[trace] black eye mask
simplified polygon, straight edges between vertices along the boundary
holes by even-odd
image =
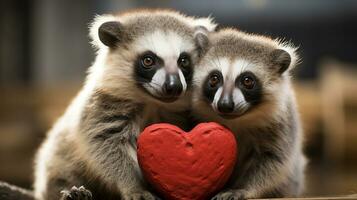
[[[235,87],[239,88],[241,90],[244,97],[246,101],[253,105],[259,104],[262,101],[263,91],[262,85],[260,80],[251,72],[244,72],[237,77],[235,83]],[[209,103],[213,103],[215,95],[219,87],[220,87],[224,84],[223,81],[223,76],[221,72],[217,70],[215,70],[210,72],[208,76],[206,78],[202,86],[203,96],[204,94],[205,99],[207,99]],[[247,76],[251,77],[254,81],[255,83],[253,88],[249,89],[245,88],[241,83],[242,79]],[[209,82],[210,78],[212,75],[216,75],[220,78],[220,82],[214,87],[211,86]]]
[[[160,68],[164,67],[164,60],[151,51],[147,51],[137,56],[136,60],[134,64],[134,78],[138,83],[140,85],[151,82],[152,79],[155,74]],[[185,78],[187,85],[187,87],[190,87],[192,82],[193,68],[191,58],[189,54],[185,52],[184,52],[179,55],[177,62],[177,65],[181,70]],[[149,56],[153,59],[154,63],[150,68],[143,66],[142,60],[145,56]],[[181,67],[179,61],[183,58],[184,58],[188,60],[189,64],[185,67]]]
[[[157,70],[163,67],[164,61],[160,58],[154,53],[150,51],[148,51],[138,55],[134,64],[134,78],[138,83],[140,85],[151,82],[151,81]],[[143,66],[142,59],[146,56],[150,56],[153,60],[154,64],[149,68]]]
[[[236,78],[235,85],[241,90],[244,97],[246,101],[253,105],[255,105],[261,102],[262,101],[263,91],[262,85],[260,80],[251,72],[248,71],[241,74]],[[249,77],[253,79],[255,83],[253,88],[249,89],[248,89],[242,85],[242,79],[245,77]]]
[[[184,52],[182,52],[179,57],[177,61],[177,63],[181,70],[185,78],[187,85],[188,88],[191,87],[192,83],[193,69],[193,65],[191,57],[188,53]],[[188,66],[183,67],[179,65],[181,64],[179,63],[182,58],[183,58],[187,59],[189,63]]]
[[[202,86],[203,92],[203,94],[207,100],[211,103],[213,102],[214,98],[215,95],[218,89],[223,83],[223,77],[221,72],[217,70],[214,70],[213,72],[212,70],[206,78]],[[217,75],[219,77],[220,81],[215,87],[212,87],[210,84],[210,77],[213,75]]]

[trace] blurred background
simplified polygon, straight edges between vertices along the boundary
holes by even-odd
[[[0,179],[25,187],[30,188],[33,178],[33,160],[35,152],[46,133],[53,123],[61,114],[82,85],[87,70],[94,58],[94,52],[89,44],[88,25],[96,14],[121,11],[133,8],[152,7],[174,8],[189,15],[204,16],[212,15],[219,24],[237,27],[245,31],[285,38],[300,47],[299,51],[303,62],[295,71],[295,86],[305,132],[305,151],[310,160],[307,175],[306,196],[321,196],[357,193],[357,1],[349,0],[297,0],[293,1],[279,0],[208,0],[204,1],[182,0],[111,0],[107,1],[101,0],[0,0],[0,153]]]

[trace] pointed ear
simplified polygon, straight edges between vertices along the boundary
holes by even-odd
[[[120,22],[116,21],[111,21],[101,24],[98,30],[98,35],[101,42],[105,45],[112,48],[116,47],[117,44],[122,40],[124,32],[124,28]]]
[[[291,58],[290,54],[286,51],[281,49],[275,49],[271,54],[273,65],[273,66],[278,73],[281,74],[285,72],[289,67],[291,63]]]
[[[194,39],[199,51],[199,54],[202,55],[207,51],[209,45],[208,32],[208,31],[205,27],[201,26],[198,26],[195,28]]]

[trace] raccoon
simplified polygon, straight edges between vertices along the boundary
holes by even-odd
[[[97,52],[95,61],[90,68],[86,81],[82,89],[67,109],[63,115],[49,132],[37,155],[35,169],[35,197],[40,200],[59,199],[122,199],[126,200],[147,199],[157,199],[143,178],[137,162],[136,149],[136,138],[147,125],[158,122],[168,122],[183,127],[189,126],[185,117],[190,105],[190,93],[193,69],[198,60],[206,40],[206,32],[213,31],[216,25],[211,18],[197,18],[186,16],[175,11],[167,10],[137,10],[116,15],[105,15],[96,17],[90,28],[90,35]]]
[[[216,121],[230,128],[235,135],[239,147],[238,160],[229,181],[223,190],[211,199],[215,200],[284,197],[297,197],[302,190],[304,176],[305,158],[302,152],[302,130],[293,90],[291,84],[291,71],[297,64],[299,60],[295,48],[288,43],[262,36],[245,33],[236,29],[226,28],[210,34],[207,48],[205,54],[196,67],[193,80],[192,112],[198,122]]]

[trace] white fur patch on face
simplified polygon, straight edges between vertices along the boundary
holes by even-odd
[[[196,85],[200,86],[205,79],[206,81],[207,76],[211,71],[216,70],[222,71],[223,66],[227,66],[229,65],[229,61],[228,58],[220,58],[218,59],[210,59],[205,62],[199,66],[196,66],[195,69],[193,80],[193,81]]]
[[[181,82],[183,90],[181,91],[183,91],[182,94],[183,95],[187,89],[187,84],[184,76],[181,70],[179,69],[178,73],[179,73],[180,82]]]
[[[249,61],[242,59],[237,59],[232,62],[230,59],[226,58],[222,57],[224,58],[213,59],[209,62],[210,66],[206,67],[212,70],[216,69],[220,71],[221,71],[222,75],[223,75],[224,81],[233,80],[233,81],[242,73],[250,69],[253,65]]]
[[[195,73],[195,79],[202,80],[204,80],[208,73],[213,70],[220,70],[223,76],[224,82],[226,82],[230,80],[233,81],[242,73],[246,71],[251,69],[254,65],[250,62],[246,60],[242,59],[237,59],[232,62],[229,58],[221,57],[222,58],[213,59],[208,62],[208,66],[204,66],[202,70],[196,70]]]
[[[237,106],[239,104],[246,103],[243,93],[238,88],[234,88],[233,93],[232,95],[235,106]]]
[[[173,59],[176,61],[181,53],[185,51],[190,53],[194,48],[194,44],[190,41],[186,40],[174,32],[166,32],[158,30],[152,33],[147,34],[143,36],[134,42],[134,47],[138,53],[139,52],[152,51],[158,56],[165,61]]]
[[[151,82],[147,83],[143,85],[149,92],[155,96],[160,96],[162,93],[162,88],[164,84],[166,77],[166,72],[164,68],[160,68],[162,69],[157,70],[153,77],[152,78]]]
[[[224,77],[226,77],[231,80],[234,80],[242,73],[249,70],[253,65],[249,61],[242,59],[237,59],[233,61],[227,72],[223,73]]]
[[[246,101],[244,96],[241,90],[237,88],[234,88],[232,96],[233,96],[233,100],[235,109],[236,110],[241,114],[248,110],[250,106],[250,103]]]
[[[212,107],[215,112],[219,112],[218,109],[218,102],[222,94],[223,89],[221,86],[216,92],[213,100],[211,104]]]
[[[152,78],[151,82],[149,83],[154,86],[154,85],[158,87],[158,89],[162,89],[161,88],[164,84],[166,77],[166,72],[164,68],[162,68],[158,70],[157,71]]]

